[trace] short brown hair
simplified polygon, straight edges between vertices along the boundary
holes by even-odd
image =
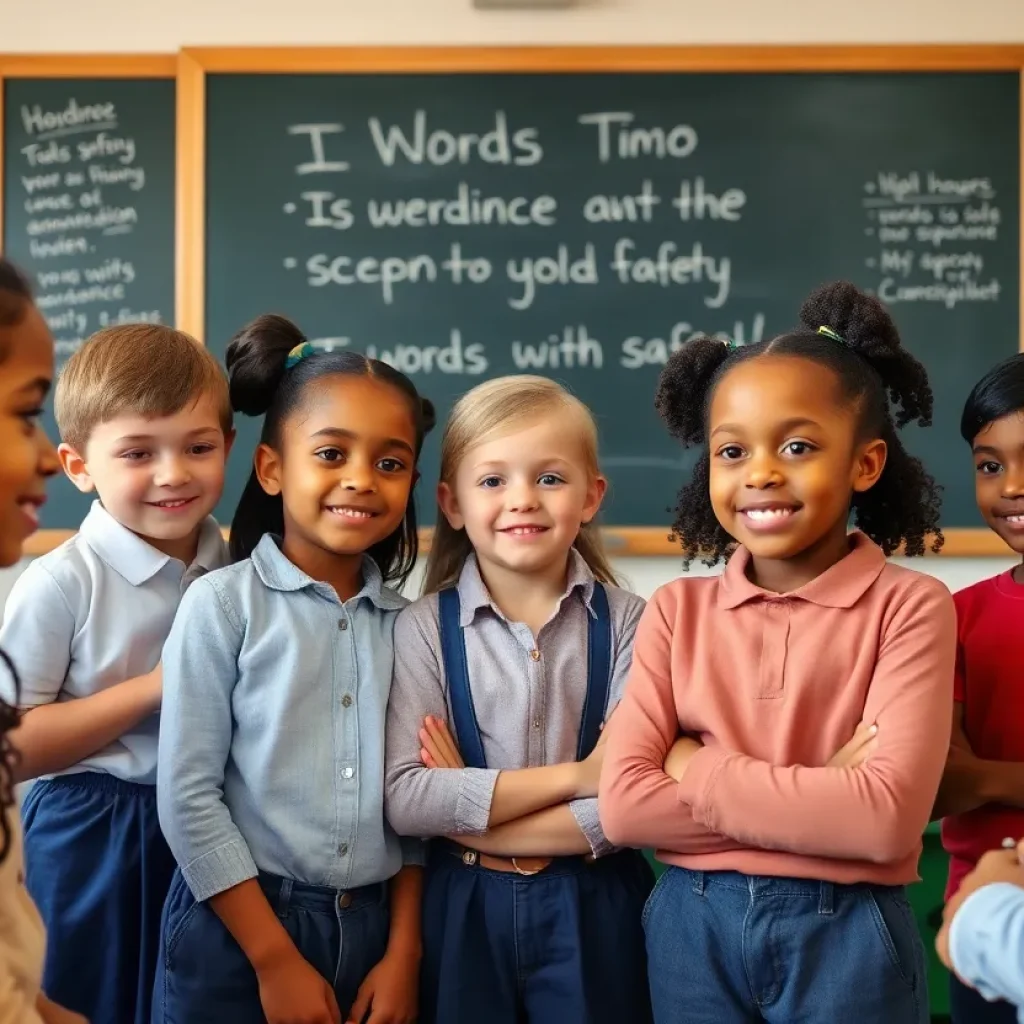
[[[55,415],[61,439],[82,452],[96,426],[126,413],[152,418],[174,415],[204,394],[212,396],[218,404],[221,426],[227,434],[232,428],[232,414],[226,377],[213,355],[189,335],[165,325],[144,323],[110,327],[95,333],[74,353],[61,372],[55,392]]]

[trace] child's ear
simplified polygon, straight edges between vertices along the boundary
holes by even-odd
[[[441,482],[437,488],[437,499],[440,508],[453,530],[460,530],[464,528],[465,521],[459,510],[458,502],[453,490],[447,483]]]
[[[855,492],[865,492],[877,483],[885,467],[888,453],[886,442],[880,438],[871,441],[862,448],[855,464],[852,488]]]
[[[589,482],[582,518],[582,524],[589,524],[597,514],[607,490],[607,480],[604,476],[598,475]]]
[[[86,493],[93,491],[95,485],[87,468],[84,456],[68,443],[61,443],[57,450],[60,463],[63,471],[79,491]]]
[[[267,494],[276,496],[281,494],[281,461],[277,452],[268,445],[261,443],[257,448],[254,458],[254,470],[261,486]]]

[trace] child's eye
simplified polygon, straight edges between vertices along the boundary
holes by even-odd
[[[479,486],[491,489],[500,486],[502,481],[500,477],[492,475],[484,478],[479,482]]]
[[[540,476],[538,482],[544,486],[556,486],[565,482],[561,477],[553,473],[548,473]]]
[[[215,451],[215,446],[208,443],[204,443],[191,446],[188,450],[189,455],[201,456]]]
[[[123,453],[120,457],[125,460],[130,461],[140,461],[148,457],[149,453],[144,451],[134,450]]]
[[[985,476],[998,474],[1002,468],[999,463],[989,460],[977,464],[976,470],[979,474]]]
[[[338,449],[333,447],[328,447],[317,451],[314,453],[316,457],[326,462],[336,462],[344,459],[344,453]]]
[[[794,456],[800,456],[808,454],[816,449],[809,442],[803,441],[790,441],[783,447],[783,451]]]
[[[44,410],[41,408],[37,408],[19,414],[26,422],[29,426],[33,428],[38,425],[38,422],[42,415]]]
[[[719,449],[718,456],[728,461],[733,461],[742,458],[744,453],[741,446],[733,444],[728,444]]]
[[[405,470],[405,464],[396,458],[386,458],[378,461],[378,468],[387,473],[397,473]]]

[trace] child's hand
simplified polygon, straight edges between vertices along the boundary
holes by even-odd
[[[366,977],[358,992],[352,1008],[348,1015],[346,1024],[413,1024],[417,1015],[419,968],[419,958],[389,951]]]
[[[422,745],[420,753],[422,763],[429,768],[440,768],[461,769],[465,767],[456,742],[452,736],[446,723],[432,716],[427,716],[424,720],[424,726],[418,734]]]
[[[949,946],[949,932],[954,917],[967,898],[983,886],[999,882],[1008,882],[1024,889],[1024,868],[1021,863],[1021,858],[1024,854],[1024,842],[1013,849],[998,849],[985,854],[978,862],[974,870],[965,877],[960,887],[946,905],[943,914],[943,923],[936,939],[936,948],[940,959],[946,967],[952,971]]]
[[[853,768],[864,762],[877,747],[877,725],[861,722],[853,736],[827,763],[827,767]]]
[[[154,669],[144,675],[137,677],[133,682],[141,688],[142,699],[152,713],[159,712],[162,701],[162,663],[158,663]]]
[[[681,736],[675,742],[668,752],[664,766],[664,772],[677,783],[681,781],[692,757],[703,748],[703,744],[691,736]]]
[[[341,1024],[342,1018],[333,990],[329,983],[296,951],[274,961],[258,974],[260,1001],[269,1024]]]

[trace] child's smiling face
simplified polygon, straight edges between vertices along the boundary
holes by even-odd
[[[767,356],[740,363],[723,377],[715,390],[709,409],[710,493],[715,514],[724,529],[751,552],[754,559],[780,563],[798,559],[816,564],[820,554],[821,572],[843,555],[852,492],[866,490],[876,482],[885,464],[886,447],[882,440],[861,440],[858,407],[842,397],[834,372],[820,363],[793,356]]]
[[[39,417],[54,375],[54,347],[48,328],[37,309],[26,300],[24,311],[15,323],[0,327],[0,566],[10,566],[21,558],[23,543],[38,527],[38,511],[45,499],[45,483],[59,468],[56,451],[41,427]]]
[[[977,505],[988,526],[1016,553],[1024,555],[1024,409],[988,423],[975,437],[971,446],[975,468],[975,489]]]

